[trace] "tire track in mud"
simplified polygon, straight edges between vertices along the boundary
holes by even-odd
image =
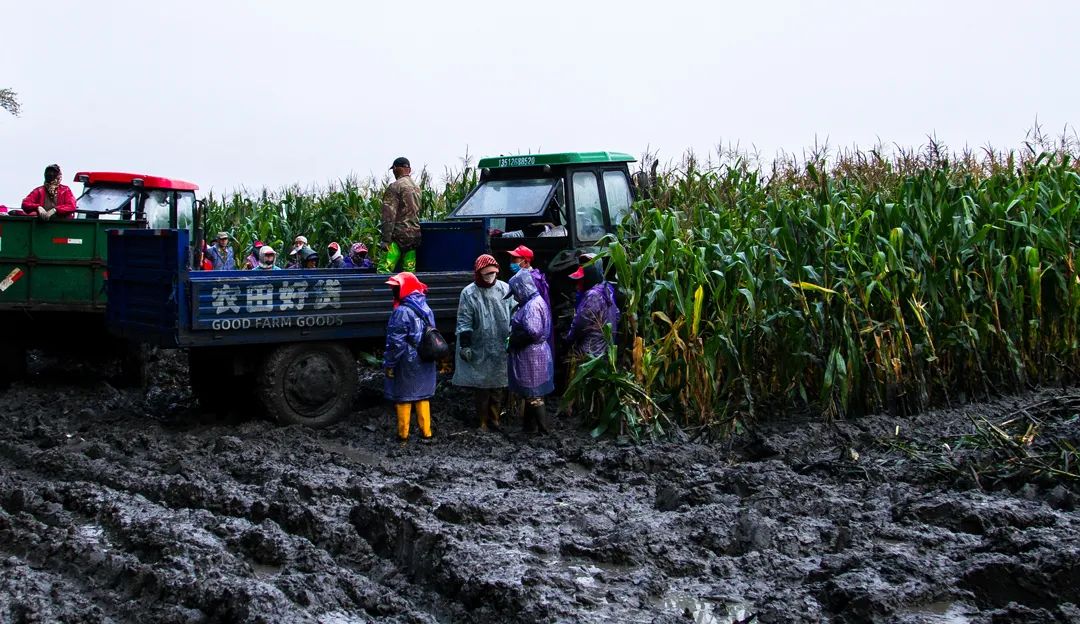
[[[336,524],[295,500],[312,497],[316,491],[295,477],[296,489],[280,484],[271,489],[236,485],[222,472],[205,473],[206,464],[186,466],[161,456],[139,464],[169,468],[169,473],[140,469],[104,458],[109,453],[92,444],[84,448],[56,446],[42,450],[6,442],[0,445],[7,469],[0,483],[0,497],[5,511],[24,520],[7,526],[7,542],[22,545],[23,556],[40,565],[51,561],[58,572],[94,569],[106,548],[78,548],[70,528],[91,520],[124,556],[105,555],[111,577],[102,580],[106,586],[126,581],[125,594],[177,606],[172,610],[196,609],[214,622],[250,620],[253,614],[244,611],[244,603],[257,604],[260,611],[303,618],[303,607],[313,607],[310,590],[290,575],[277,584],[286,590],[259,580],[259,573],[288,564],[292,571],[332,577],[335,583],[322,583],[316,592],[323,597],[322,611],[363,608],[372,612],[410,613],[411,607],[357,572],[366,568],[359,545],[345,521]],[[45,508],[59,529],[28,524],[25,518]],[[314,546],[323,541],[336,556],[351,555],[357,563],[334,561],[328,552]],[[191,579],[191,570],[215,570],[212,578],[196,582]],[[340,583],[336,602],[326,600],[327,587]],[[120,605],[121,601],[98,594],[96,601]],[[66,549],[76,554],[70,561],[56,556]],[[155,618],[170,620],[175,613],[154,613]],[[82,513],[81,520],[62,517],[64,513]],[[32,471],[12,469],[13,465],[34,467]],[[37,543],[26,537],[38,534]]]
[[[693,444],[632,447],[592,440],[564,422],[553,438],[479,434],[453,419],[464,397],[440,390],[434,444],[398,446],[380,409],[362,407],[352,421],[318,432],[248,421],[227,426],[204,423],[184,406],[184,392],[166,378],[145,396],[92,387],[25,387],[0,406],[0,590],[0,621],[132,622],[424,622],[687,621],[727,623],[756,614],[761,622],[1066,622],[1079,620],[1080,524],[1074,511],[1006,491],[955,490],[903,466],[871,443],[877,432],[892,429],[896,419],[873,418],[829,428],[812,423],[779,424],[728,450]],[[835,459],[854,443],[864,455],[858,465]],[[959,412],[932,417],[954,425],[967,417]]]

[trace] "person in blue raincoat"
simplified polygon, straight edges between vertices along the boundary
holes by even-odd
[[[509,286],[498,279],[499,265],[493,256],[484,253],[474,261],[474,282],[463,289],[459,298],[456,330],[457,344],[453,385],[472,389],[481,430],[498,429],[501,409],[507,385],[507,364],[506,343],[510,329],[510,315]]]
[[[394,310],[388,323],[383,366],[385,376],[384,396],[395,404],[399,440],[404,442],[409,438],[412,408],[416,409],[417,423],[423,438],[427,439],[432,437],[430,401],[436,390],[436,363],[421,360],[417,348],[421,341],[426,327],[435,323],[434,316],[426,301],[425,293],[427,288],[412,272],[402,272],[391,277],[386,283],[390,286],[394,296]]]
[[[206,257],[210,259],[213,266],[213,270],[236,270],[236,265],[234,252],[229,243],[229,234],[223,231],[217,233],[215,244],[207,249],[206,253]]]
[[[551,311],[537,289],[531,272],[519,271],[509,282],[510,291],[517,304],[511,318],[509,339],[508,378],[510,391],[525,399],[523,428],[526,432],[539,431],[543,433],[549,432],[544,397],[554,391],[554,362],[549,340],[552,329]]]

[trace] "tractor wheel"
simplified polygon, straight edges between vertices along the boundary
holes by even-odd
[[[297,424],[313,427],[327,426],[345,417],[350,411],[358,385],[357,364],[350,351],[341,345],[332,343],[295,343],[278,347],[266,359],[257,379],[257,391],[268,415],[281,424]]]

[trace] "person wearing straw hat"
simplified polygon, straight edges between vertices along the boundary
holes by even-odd
[[[214,244],[207,249],[206,256],[212,263],[212,270],[236,270],[235,254],[232,248],[229,244],[230,237],[227,232],[223,231],[217,233]]]

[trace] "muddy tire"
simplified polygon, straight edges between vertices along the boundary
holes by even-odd
[[[356,361],[348,349],[340,345],[331,343],[297,343],[278,347],[266,359],[257,379],[257,393],[269,416],[282,424],[297,424],[313,427],[327,426],[346,416],[350,411],[358,385]]]

